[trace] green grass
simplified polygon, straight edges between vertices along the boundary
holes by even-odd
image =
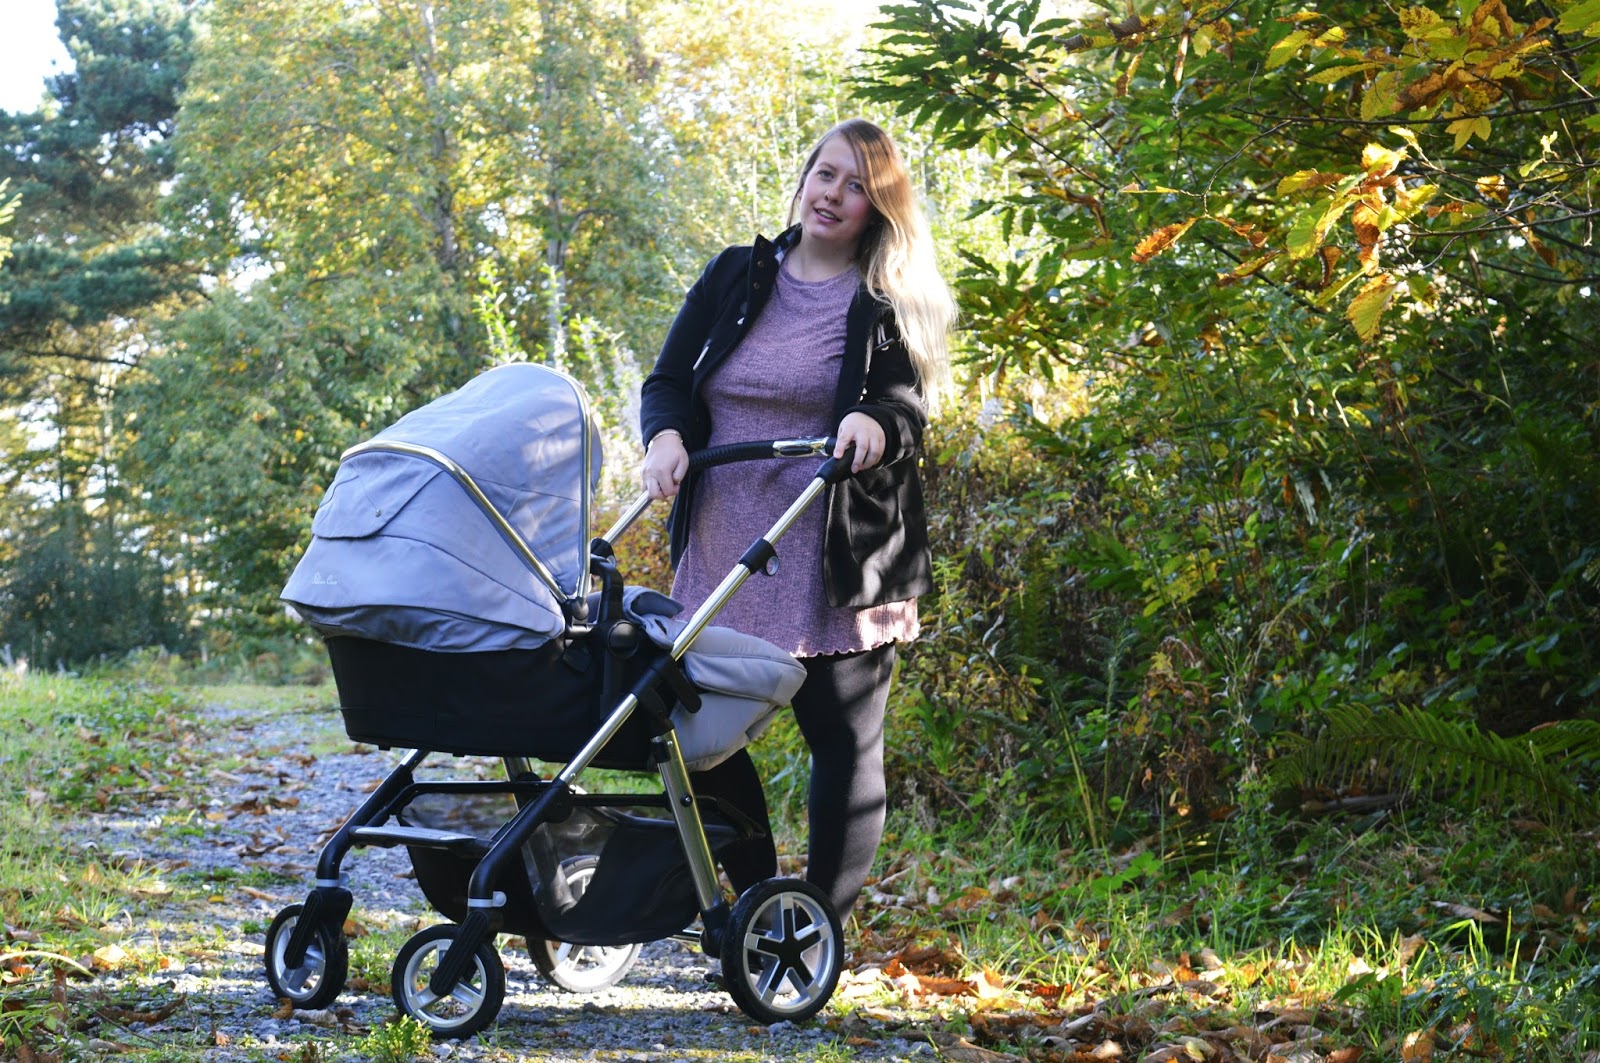
[[[51,998],[57,971],[74,977],[93,967],[97,950],[115,946],[122,932],[114,924],[134,900],[166,895],[171,889],[154,870],[115,854],[97,850],[67,851],[60,844],[56,821],[90,812],[129,813],[190,801],[193,792],[188,779],[193,719],[189,702],[171,693],[108,681],[46,676],[20,678],[7,672],[0,680],[0,821],[7,825],[0,849],[0,910],[5,913],[5,938],[0,944],[0,973],[7,1003],[0,1015],[0,1055],[16,1052],[22,1045],[66,1035],[69,1019]],[[118,963],[155,964],[160,957],[132,950]]]
[[[1398,1059],[1407,1036],[1431,1035],[1437,1047],[1502,1060],[1578,1060],[1600,1049],[1600,1024],[1593,1015],[1600,984],[1600,952],[1591,927],[1600,922],[1597,834],[1557,836],[1506,820],[1462,819],[1437,808],[1379,822],[1277,823],[1283,846],[1275,859],[1250,862],[1225,854],[1193,862],[1180,848],[1165,854],[1154,842],[1126,854],[1066,850],[954,819],[931,830],[909,810],[892,814],[880,866],[890,904],[862,906],[857,922],[869,951],[880,957],[935,955],[933,973],[969,977],[986,969],[1001,973],[1015,992],[1011,1004],[1071,1015],[1092,1007],[1142,1017],[1158,1030],[1196,1020],[1208,1031],[1260,1025],[1264,1016],[1316,1011],[1330,1047],[1358,1045],[1377,1059]],[[1031,1025],[992,1034],[991,1047],[1021,1050]],[[973,1008],[971,996],[926,1001],[952,1014]],[[1511,919],[1482,924],[1462,912],[1509,913]],[[1204,992],[1162,989],[1200,981]],[[1060,997],[1028,988],[1056,987]]]
[[[817,1060],[853,1059],[852,1044],[916,1027],[941,1050],[969,1042],[1025,1058],[1050,1058],[1050,1031],[1091,1013],[1083,1034],[1118,1041],[1131,1058],[1184,1037],[1220,1038],[1247,1055],[1246,1036],[1281,1040],[1290,1028],[1319,1030],[1319,1051],[1360,1048],[1363,1060],[1398,1060],[1430,1038],[1439,1058],[1566,1062],[1599,1059],[1600,947],[1600,832],[1554,833],[1504,817],[1462,816],[1436,805],[1363,817],[1304,819],[1266,807],[1194,839],[1159,829],[1116,849],[1062,843],[1045,810],[1008,805],[997,792],[972,814],[934,816],[912,795],[896,794],[874,883],[848,930],[858,966],[909,970],[915,977],[859,981],[825,1015],[840,1038],[813,1053]],[[95,950],[120,943],[127,963],[156,973],[162,949],[129,945],[126,931],[147,902],[207,896],[221,885],[281,888],[284,876],[258,870],[159,873],[106,852],[62,852],[52,825],[91,813],[160,815],[166,831],[185,833],[211,763],[197,765],[193,688],[49,676],[0,679],[0,899],[6,925],[0,963],[7,1005],[0,1017],[0,1058],[72,1043],[73,1017],[51,1001],[56,972],[91,967]],[[768,786],[781,853],[792,868],[804,850],[807,756],[786,714],[753,751]],[[243,684],[208,686],[205,696],[248,719],[331,711],[327,689]],[[352,942],[352,975],[379,993],[405,928],[373,927]],[[198,922],[164,925],[161,947],[176,954],[224,944]],[[398,1028],[368,1044],[373,1054],[409,1048]],[[986,1000],[959,985],[987,977],[994,990]],[[346,747],[335,727],[317,727],[333,746]]]

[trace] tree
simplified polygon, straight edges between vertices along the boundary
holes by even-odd
[[[38,641],[37,613],[20,587],[60,586],[51,574],[67,570],[157,573],[136,588],[156,615],[172,616],[154,559],[138,559],[150,532],[145,514],[118,474],[117,450],[122,437],[113,402],[126,372],[147,349],[149,323],[192,298],[196,279],[156,215],[156,204],[172,172],[169,145],[179,88],[188,65],[188,24],[181,4],[162,0],[64,0],[57,21],[75,63],[75,71],[50,80],[50,97],[38,113],[0,115],[0,178],[16,188],[15,253],[3,264],[4,288],[0,290],[0,420],[7,444],[6,572],[0,637],[31,641],[50,656],[127,649],[153,629],[127,621],[101,629],[107,638],[92,642]],[[123,613],[130,591],[116,579],[89,583],[44,607],[56,629],[88,632],[101,614]]]
[[[1592,227],[1600,9],[1588,3],[1433,2],[1400,7],[1322,0],[1290,10],[1265,0],[1105,3],[1092,18],[1040,20],[1038,2],[997,3],[973,15],[934,1],[889,8],[883,47],[862,91],[897,107],[947,146],[987,150],[1013,186],[976,207],[1002,224],[1006,254],[967,254],[960,295],[979,367],[1022,385],[1030,377],[1090,388],[1088,413],[1061,421],[1039,415],[1024,427],[1081,490],[1048,501],[1059,586],[1099,588],[1103,638],[1130,622],[1141,635],[1128,726],[1187,728],[1168,748],[1192,738],[1228,758],[1259,748],[1251,736],[1318,722],[1324,704],[1399,701],[1511,731],[1594,706],[1600,578],[1591,532],[1600,512],[1594,384],[1585,338],[1596,326]]]
[[[757,4],[653,0],[526,3],[386,0],[313,8],[294,0],[218,0],[208,11],[177,127],[178,174],[169,209],[216,280],[210,299],[171,323],[124,406],[137,428],[133,472],[189,543],[184,564],[221,600],[266,620],[338,452],[512,351],[561,362],[605,397],[616,373],[652,350],[692,273],[745,219],[716,205],[737,160],[761,141],[772,102],[756,83],[791,87],[780,99],[804,100],[802,67],[786,67],[778,78],[746,56],[729,70],[721,59],[770,44],[772,31]],[[506,330],[493,345],[476,315],[490,306]],[[721,143],[701,127],[737,132]],[[760,165],[783,147],[767,144]]]

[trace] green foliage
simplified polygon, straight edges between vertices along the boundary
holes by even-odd
[[[1108,770],[1200,824],[1240,803],[1281,735],[1317,731],[1331,706],[1402,706],[1502,735],[1593,713],[1600,686],[1600,586],[1591,533],[1600,517],[1600,425],[1586,337],[1596,326],[1595,253],[1586,236],[1600,133],[1588,113],[1594,10],[1581,4],[1431,3],[1394,9],[1328,0],[1294,13],[1264,0],[1103,5],[1108,15],[1042,21],[1037,3],[997,2],[977,10],[924,0],[886,7],[881,44],[857,91],[895,107],[946,149],[987,152],[997,176],[971,212],[998,225],[1001,240],[966,243],[958,283],[972,368],[1013,404],[1016,435],[1036,448],[1040,465],[1011,503],[986,499],[970,511],[972,552],[954,541],[966,607],[981,614],[981,653],[949,654],[943,682],[978,695],[1026,676],[1034,695],[1004,706],[1018,747],[1055,748],[1057,762]],[[1078,502],[1067,516],[1041,501],[1062,483]],[[1075,759],[1064,756],[1061,709],[1081,732]],[[1115,692],[1096,717],[1086,675]],[[1096,787],[1106,813],[1113,795],[1142,796],[1118,784]],[[1014,444],[985,440],[978,451],[1005,455]]]
[[[189,27],[184,5],[166,0],[63,0],[58,17],[75,70],[51,79],[49,95],[39,112],[0,115],[0,183],[15,190],[11,234],[18,239],[11,258],[0,255],[0,435],[5,533],[0,534],[0,580],[5,590],[3,636],[41,664],[86,658],[155,642],[176,642],[183,613],[163,587],[162,535],[117,469],[126,432],[114,405],[127,371],[148,349],[154,324],[195,296],[195,271],[156,217],[156,203],[173,174],[170,144],[179,87],[189,66]]]
[[[1376,712],[1362,705],[1325,707],[1327,725],[1314,739],[1285,735],[1281,754],[1271,765],[1271,775],[1282,784],[1306,787],[1318,784],[1396,785],[1407,790],[1437,786],[1450,787],[1461,804],[1526,808],[1557,824],[1593,822],[1600,810],[1594,794],[1579,787],[1586,766],[1600,760],[1600,722],[1565,721],[1513,740],[1481,732],[1470,722],[1445,720],[1424,710],[1401,707]]]
[[[190,574],[195,597],[208,614],[265,635],[283,626],[275,602],[339,452],[517,350],[572,371],[594,390],[621,456],[636,452],[628,395],[694,274],[713,251],[745,231],[747,183],[779,168],[820,119],[806,61],[757,62],[779,49],[776,27],[759,3],[447,2],[416,10],[372,2],[311,9],[295,1],[208,4],[173,137],[179,176],[164,204],[166,219],[217,282],[209,299],[166,324],[119,407],[132,436],[125,465],[171,533],[160,546]],[[477,316],[492,311],[495,327],[486,335]]]
[[[65,529],[27,538],[7,567],[6,580],[0,587],[0,641],[16,656],[44,669],[60,664],[79,666],[107,656],[119,657],[136,648],[157,646],[181,650],[187,636],[159,561],[142,552],[116,546],[96,549]]]
[[[5,846],[0,852],[0,910],[5,911],[5,944],[0,953],[6,1005],[0,1012],[0,1055],[17,1059],[73,1036],[77,1015],[67,999],[66,979],[88,975],[89,954],[123,933],[115,925],[127,911],[131,897],[166,893],[155,873],[137,862],[64,846],[59,827],[62,818],[80,819],[89,812],[120,809],[151,815],[152,806],[195,799],[200,776],[188,755],[193,738],[192,706],[167,691],[138,688],[124,683],[17,674],[8,668],[0,677],[0,819],[6,826]]]
[[[357,1041],[355,1048],[362,1058],[372,1060],[376,1063],[405,1063],[432,1055],[431,1033],[428,1027],[413,1017],[406,1015],[377,1025],[368,1034]]]

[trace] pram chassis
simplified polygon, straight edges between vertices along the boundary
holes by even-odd
[[[827,1003],[842,968],[841,931],[837,917],[819,890],[798,880],[769,880],[730,907],[718,881],[716,864],[679,741],[658,691],[667,689],[692,710],[699,705],[677,666],[697,638],[750,576],[766,569],[776,555],[775,545],[828,486],[850,476],[849,459],[826,458],[806,489],[749,549],[685,625],[668,652],[656,656],[581,749],[548,781],[533,775],[525,758],[503,756],[508,782],[417,781],[414,773],[430,751],[413,749],[322,847],[308,899],[281,911],[267,936],[267,975],[274,992],[302,1008],[327,1007],[342,989],[348,963],[342,928],[353,902],[340,868],[349,849],[361,845],[460,850],[481,842],[473,836],[388,823],[416,795],[432,793],[499,793],[513,796],[519,809],[495,834],[467,881],[465,918],[457,926],[432,926],[409,941],[396,960],[393,981],[396,1004],[442,1036],[473,1034],[493,1021],[503,998],[504,978],[492,942],[503,926],[508,896],[496,888],[541,824],[562,820],[588,799],[576,782],[643,707],[650,719],[650,755],[665,792],[639,801],[666,805],[676,827],[701,918],[700,947],[723,962],[724,981],[739,1007],[762,1022],[806,1019]],[[374,440],[347,451],[343,457],[380,450],[416,457],[438,466],[460,485],[532,572],[562,603],[570,634],[590,633],[592,621],[608,621],[621,593],[610,546],[640,517],[652,500],[642,494],[608,532],[591,543],[589,569],[575,588],[563,588],[457,462],[429,447],[389,440]],[[818,438],[723,446],[691,456],[695,468],[759,458],[825,456],[834,440]],[[601,578],[600,618],[588,616],[588,576]],[[777,910],[781,941],[757,929],[756,919],[772,920]],[[422,951],[438,961],[425,983],[417,973]],[[814,976],[803,956],[821,960]],[[441,1001],[453,1006],[448,1014],[433,1010]]]

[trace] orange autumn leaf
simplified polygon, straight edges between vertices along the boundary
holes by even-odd
[[[956,978],[926,975],[917,977],[918,991],[924,995],[951,996],[962,996],[975,995],[976,991],[973,981]]]
[[[1132,258],[1135,263],[1142,264],[1169,248],[1188,231],[1197,219],[1191,218],[1181,222],[1161,227],[1140,241],[1133,252]]]
[[[1342,253],[1339,248],[1331,246],[1323,246],[1318,252],[1322,267],[1322,276],[1320,288],[1325,289],[1333,283],[1335,269]]]
[[[1379,246],[1382,234],[1379,224],[1379,210],[1366,203],[1357,204],[1352,214],[1351,220],[1359,249],[1359,260],[1364,273],[1373,273],[1379,266]]]

